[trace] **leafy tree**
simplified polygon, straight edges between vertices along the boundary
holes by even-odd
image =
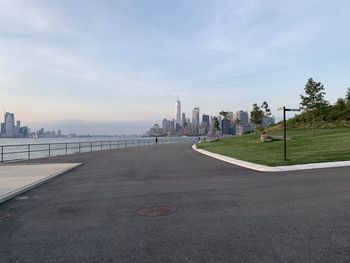
[[[228,116],[228,112],[224,111],[222,111],[219,113],[222,117],[223,115],[223,117],[225,120]]]
[[[347,90],[347,91],[345,99],[348,109],[350,110],[350,86]]]
[[[222,130],[220,128],[220,124],[217,117],[214,117],[213,120],[214,124],[213,122],[213,127],[215,131],[216,132]]]
[[[327,106],[327,102],[324,98],[325,93],[323,84],[320,82],[316,82],[311,78],[309,78],[305,86],[305,96],[301,95],[300,94],[301,99],[301,103],[300,104],[302,109],[308,113],[310,113],[312,117],[313,125],[313,137],[315,134],[315,117],[317,113]]]
[[[261,107],[258,106],[256,102],[255,104],[254,102],[252,110],[250,113],[250,118],[251,122],[252,122],[257,126],[261,124],[263,116],[263,110],[262,112]],[[255,129],[256,131],[256,128]]]
[[[270,117],[271,115],[271,110],[270,110],[267,102],[265,100],[262,104],[261,108],[262,108],[264,112],[264,116],[266,117]]]
[[[342,98],[339,98],[336,103],[332,108],[332,112],[333,111],[336,113],[337,119],[341,119],[342,117],[346,115],[347,107],[346,101]]]
[[[237,117],[235,121],[237,127],[238,125],[239,127],[240,121],[239,117],[238,119]]]

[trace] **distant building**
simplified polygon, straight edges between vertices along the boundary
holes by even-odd
[[[21,125],[20,127],[20,122],[19,119],[16,123],[15,130],[15,137],[20,137],[20,129]]]
[[[203,135],[207,134],[208,130],[208,127],[207,123],[203,122],[201,122],[199,126],[199,135]]]
[[[247,111],[237,111],[236,116],[236,121],[237,119],[236,126],[236,133],[241,134],[247,133],[251,131],[251,126],[249,122],[249,116]]]
[[[5,123],[1,123],[1,130],[0,135],[4,136],[6,132],[6,127]]]
[[[167,123],[167,134],[168,136],[172,136],[176,135],[175,128],[175,120],[171,120],[173,121],[168,120]]]
[[[186,114],[184,113],[182,113],[182,126],[184,126],[184,124],[186,121]]]
[[[202,122],[205,127],[205,134],[206,134],[208,133],[210,128],[209,115],[203,114],[202,117]]]
[[[37,131],[37,137],[39,138],[40,137],[44,137],[44,131],[45,133],[44,128],[41,128],[41,129]]]
[[[177,100],[175,104],[175,122],[176,132],[179,132],[181,128],[182,123],[181,120],[181,101],[180,103],[179,98],[177,98]]]
[[[15,121],[14,114],[12,113],[6,112],[5,115],[5,137],[10,137],[8,138],[15,137]]]
[[[200,124],[199,115],[199,107],[198,109],[197,107],[193,109],[192,114],[193,135],[198,135],[199,133],[199,122]]]
[[[206,123],[208,126],[210,125],[209,120],[209,115],[203,114],[202,117],[202,122]]]
[[[221,133],[224,135],[234,135],[236,132],[235,126],[233,125],[234,123],[230,120],[232,119],[226,118],[225,118],[221,120]]]
[[[263,117],[261,125],[262,128],[266,128],[270,126],[275,124],[275,118],[273,117]]]
[[[162,130],[164,135],[166,135],[168,131],[167,128],[168,123],[167,125],[168,120],[166,118],[165,117],[162,122]]]
[[[19,132],[21,136],[21,137],[25,137],[25,138],[29,137],[29,132],[30,134],[29,128],[26,126],[22,126],[24,127],[20,127]]]

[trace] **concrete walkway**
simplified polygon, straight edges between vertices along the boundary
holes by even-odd
[[[312,163],[295,165],[277,166],[270,166],[253,163],[237,159],[227,156],[215,153],[205,150],[197,148],[196,144],[192,145],[192,149],[200,153],[225,162],[239,166],[257,171],[264,172],[272,172],[295,171],[315,169],[332,168],[346,167],[350,167],[350,161],[323,162],[321,163]]]
[[[52,178],[70,170],[82,164],[80,163],[58,163],[54,164],[46,164],[24,165],[10,165],[0,166],[0,203],[4,202],[44,182]]]

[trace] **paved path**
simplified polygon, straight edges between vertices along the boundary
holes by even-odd
[[[14,199],[0,205],[0,210],[9,213],[9,217],[0,223],[0,262],[346,262],[350,260],[350,168],[339,168],[280,173],[265,173],[252,171],[216,160],[193,151],[188,144],[151,146],[73,155],[34,161],[39,162],[72,162],[85,164],[26,193],[27,199]],[[147,217],[138,215],[138,210],[149,205],[173,205],[177,209],[175,213],[162,217]]]
[[[59,175],[80,165],[80,163],[58,163],[60,164],[22,165],[14,165],[16,164],[2,165],[0,167],[0,203],[4,202],[11,198],[20,194],[54,177]]]

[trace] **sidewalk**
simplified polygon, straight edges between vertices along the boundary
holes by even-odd
[[[16,165],[8,165],[0,166],[0,204],[14,197],[39,185],[54,177],[64,173],[81,165],[81,163],[59,163],[57,164],[50,164]]]
[[[230,157],[215,153],[205,150],[197,148],[196,144],[192,144],[192,149],[200,153],[222,161],[253,170],[263,172],[272,172],[291,171],[295,171],[326,168],[349,167],[350,165],[350,161],[327,162],[319,163],[299,164],[295,165],[279,166],[270,166],[253,163],[246,161],[240,160]]]

